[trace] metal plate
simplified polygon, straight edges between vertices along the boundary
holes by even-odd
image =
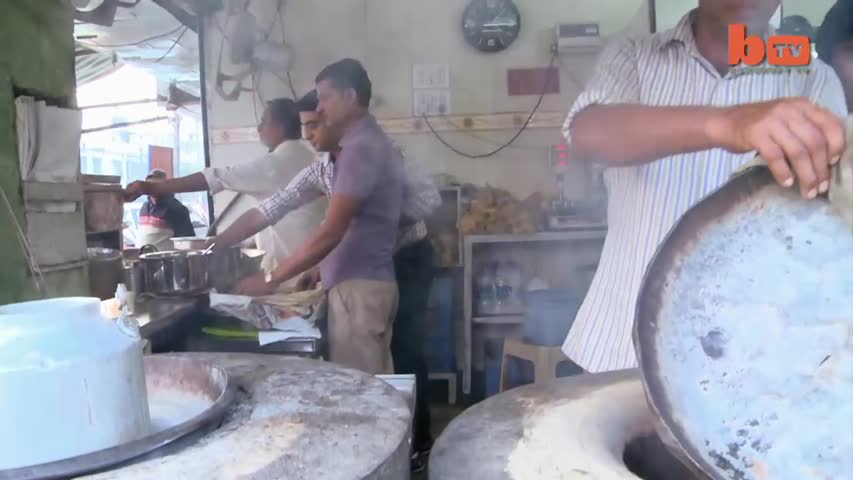
[[[0,480],[16,480],[69,478],[94,473],[173,453],[218,427],[234,399],[233,386],[229,384],[226,372],[207,362],[193,359],[163,356],[145,356],[146,381],[152,422],[152,434],[130,443],[91,453],[50,463],[9,470],[0,470]]]
[[[767,170],[762,168],[743,173],[691,209],[670,233],[647,271],[637,306],[634,339],[649,402],[661,420],[660,435],[681,450],[679,454],[713,478],[721,480],[785,480],[853,478],[853,300],[853,232],[824,200],[803,201],[795,190],[778,187]]]

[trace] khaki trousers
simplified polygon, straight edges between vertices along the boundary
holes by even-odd
[[[328,321],[330,361],[351,368],[356,369],[372,374],[394,374],[394,369],[391,353],[392,326],[398,307],[398,289],[395,282],[355,279],[342,282],[328,291]]]

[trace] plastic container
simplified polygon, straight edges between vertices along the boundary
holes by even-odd
[[[123,317],[116,322],[102,316],[98,298],[56,298],[0,306],[0,436],[0,471],[47,463],[86,454],[137,440],[150,432],[150,418],[143,360],[143,345],[135,322]]]
[[[527,310],[523,330],[524,340],[529,343],[544,346],[560,346],[565,340],[580,306],[581,301],[571,290],[565,290],[550,289],[546,290],[527,291],[526,296]]]

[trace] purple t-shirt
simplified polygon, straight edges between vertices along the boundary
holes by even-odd
[[[341,152],[335,162],[332,195],[342,195],[363,199],[361,206],[340,243],[320,263],[321,278],[324,288],[329,289],[346,280],[357,279],[395,281],[393,257],[400,219],[404,180],[402,159],[391,141],[372,116],[366,116],[357,122],[340,142]]]

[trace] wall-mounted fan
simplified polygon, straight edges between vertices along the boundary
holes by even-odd
[[[222,98],[231,101],[237,100],[241,92],[246,90],[242,85],[245,79],[263,72],[270,72],[274,74],[286,74],[291,66],[292,53],[290,47],[283,43],[269,40],[269,32],[263,34],[259,31],[256,18],[248,9],[247,3],[239,13],[229,15],[226,20],[226,25],[220,33],[224,36],[224,46],[225,52],[220,52],[217,79],[217,91]],[[224,74],[222,70],[222,56],[226,51],[231,64],[240,69],[237,74]],[[233,87],[229,89],[225,88],[225,82],[234,82]]]

